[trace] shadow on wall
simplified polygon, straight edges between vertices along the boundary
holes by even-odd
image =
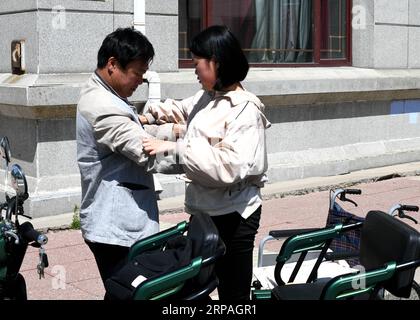
[[[271,123],[281,123],[307,121],[342,119],[368,117],[376,116],[391,115],[409,114],[411,121],[417,119],[417,115],[420,111],[420,100],[402,100],[398,101],[378,101],[331,103],[292,106],[274,106],[266,105],[265,113]]]
[[[40,120],[8,117],[0,115],[0,136],[8,136],[13,154],[12,157],[17,160],[33,163],[36,153],[37,143],[44,142],[69,141],[75,140],[75,119],[45,120]]]

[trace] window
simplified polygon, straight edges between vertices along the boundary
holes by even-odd
[[[189,43],[193,36],[208,26],[218,24],[227,25],[239,40],[252,66],[306,66],[347,65],[351,64],[350,28],[351,0],[179,0],[179,51],[180,67],[191,67],[191,56],[188,49]]]

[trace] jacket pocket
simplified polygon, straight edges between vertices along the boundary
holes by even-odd
[[[151,225],[157,225],[158,218],[157,217],[157,213],[156,196],[153,190],[147,189],[132,190],[126,187],[119,185],[115,185],[114,189],[113,204],[113,215],[115,218],[115,223],[122,231],[138,233],[140,236],[144,233],[151,233],[147,231],[152,228],[155,233],[157,231]]]
[[[88,228],[92,231],[97,234],[105,234],[110,230],[109,222],[112,218],[112,210],[110,213],[110,209],[112,208],[114,200],[114,189],[113,182],[111,181],[102,180],[95,194],[93,202],[91,208],[86,216],[88,223]]]

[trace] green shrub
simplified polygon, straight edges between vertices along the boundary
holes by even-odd
[[[70,228],[73,229],[79,230],[81,226],[80,225],[80,210],[78,206],[76,204],[74,207],[73,214],[73,218],[71,223]]]

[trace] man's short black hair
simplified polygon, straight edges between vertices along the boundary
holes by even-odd
[[[217,80],[213,89],[220,90],[237,82],[244,80],[248,72],[249,68],[248,60],[242,50],[238,40],[237,39],[226,26],[211,26],[198,34],[193,38],[190,46],[190,50],[195,56],[208,59],[214,59],[218,63],[217,76]]]
[[[118,28],[118,29],[106,36],[99,50],[97,67],[101,69],[105,67],[110,57],[115,57],[123,69],[129,63],[136,60],[140,60],[146,63],[150,63],[154,56],[154,48],[147,38],[140,32],[132,28]]]

